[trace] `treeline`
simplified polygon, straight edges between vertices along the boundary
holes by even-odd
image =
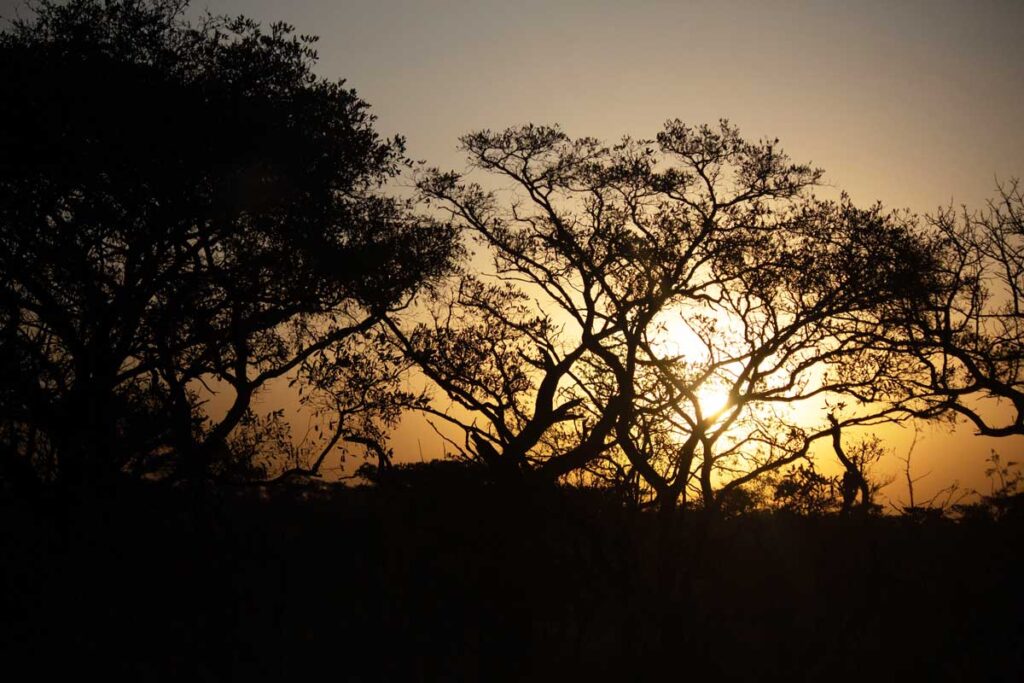
[[[433,471],[398,476],[438,478],[377,488],[278,486],[262,497],[251,487],[221,487],[198,502],[193,491],[145,482],[116,489],[63,530],[61,520],[29,504],[5,501],[0,522],[0,653],[6,671],[26,671],[41,679],[96,672],[109,680],[285,680],[329,676],[342,681],[447,680],[656,680],[684,675],[730,680],[857,681],[868,675],[885,680],[1016,681],[1023,662],[1020,581],[1021,517],[994,524],[970,519],[956,523],[899,516],[748,514],[711,518],[702,510],[671,514],[631,509],[605,490],[495,485]]]
[[[538,125],[471,133],[460,140],[469,162],[487,181],[410,163],[401,138],[381,138],[366,103],[344,83],[315,75],[314,36],[296,36],[291,26],[220,17],[186,21],[183,3],[158,0],[43,2],[0,35],[3,93],[0,115],[0,476],[13,489],[91,490],[124,478],[184,482],[264,482],[319,475],[326,459],[343,448],[368,455],[379,481],[395,476],[387,435],[408,410],[426,415],[458,459],[477,464],[490,480],[572,484],[604,489],[630,505],[720,510],[769,485],[778,503],[807,511],[872,509],[874,489],[866,468],[879,451],[877,442],[850,443],[843,431],[892,422],[965,418],[986,436],[1024,434],[1021,309],[1024,286],[1024,194],[1015,180],[1005,183],[988,207],[918,216],[816,196],[823,171],[788,158],[775,140],[746,140],[729,122],[697,127],[670,120],[656,137],[607,144]],[[260,414],[254,399],[274,382],[291,384],[320,423],[315,447],[296,447],[281,413]],[[831,479],[816,472],[812,455],[818,441],[831,447],[845,474]],[[1013,408],[1007,422],[992,422],[977,399],[998,398]],[[413,177],[415,196],[403,197],[393,188],[398,177]],[[212,395],[228,397],[222,410],[208,408]]]

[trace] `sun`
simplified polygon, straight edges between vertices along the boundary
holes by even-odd
[[[664,357],[679,358],[698,367],[711,361],[713,357],[719,360],[725,351],[722,347],[726,336],[730,331],[728,321],[720,321],[715,326],[720,336],[716,338],[702,337],[686,322],[682,311],[675,310],[658,320],[657,326],[660,332],[652,346],[654,352]],[[730,387],[726,376],[716,374],[693,388],[697,405],[703,418],[712,417],[716,420],[724,416],[730,403]],[[728,368],[723,367],[722,372],[727,374]]]
[[[730,403],[730,393],[728,387],[721,385],[706,385],[702,386],[696,391],[696,395],[701,411],[705,418],[709,416],[721,416],[718,414],[724,414]]]

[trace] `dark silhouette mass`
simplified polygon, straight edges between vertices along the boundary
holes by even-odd
[[[191,21],[181,0],[41,0],[0,35],[0,534],[0,675],[48,678],[64,672],[141,680],[644,680],[693,676],[733,680],[1015,680],[1024,666],[1019,544],[1024,520],[1024,479],[1016,462],[991,453],[988,492],[920,502],[905,458],[909,504],[883,508],[878,463],[891,451],[871,427],[964,418],[984,436],[1024,435],[1024,198],[1017,180],[1003,183],[987,208],[922,217],[820,196],[823,171],[788,158],[775,139],[748,140],[728,121],[694,127],[673,119],[652,139],[625,137],[612,145],[535,123],[463,136],[468,172],[421,167],[406,158],[403,138],[382,138],[367,104],[344,82],[317,75],[314,41],[285,24],[206,15]],[[447,457],[419,462],[391,446],[390,436],[404,419],[421,422],[446,444]],[[363,464],[342,479],[325,476],[329,460],[350,455]],[[291,432],[295,407],[309,420],[305,438]],[[268,395],[291,401],[289,410],[261,402]],[[1011,412],[990,412],[990,399],[1002,399]]]
[[[203,476],[246,465],[232,437],[254,423],[252,397],[269,381],[286,375],[322,349],[368,332],[385,312],[400,309],[417,289],[450,268],[456,250],[451,229],[411,213],[408,205],[377,192],[404,164],[401,139],[380,139],[364,102],[342,84],[314,77],[312,41],[277,23],[266,33],[252,21],[211,18],[193,26],[183,22],[180,3],[74,3],[43,4],[34,23],[17,23],[2,39],[6,99],[2,106],[3,150],[0,253],[3,271],[3,437],[9,457],[30,461],[41,475],[77,485],[128,472],[138,475],[171,469],[181,476]],[[202,386],[214,381],[233,395],[223,417],[203,411]]]

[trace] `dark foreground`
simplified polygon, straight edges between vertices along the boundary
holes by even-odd
[[[186,491],[136,485],[104,494],[102,503],[69,505],[3,495],[0,654],[8,670],[41,678],[63,672],[140,680],[391,680],[689,680],[711,676],[719,680],[1018,681],[1024,668],[1024,579],[1020,521],[960,523],[892,518],[857,519],[747,516],[704,527],[694,513],[670,527],[651,514],[628,512],[597,496],[565,491],[527,494],[469,485],[450,489],[279,491],[269,498],[249,489]]]

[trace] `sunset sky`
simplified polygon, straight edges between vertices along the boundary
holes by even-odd
[[[1024,1],[759,2],[565,1],[291,0],[194,1],[193,11],[246,15],[262,21],[285,20],[302,33],[319,35],[320,75],[345,79],[374,107],[379,132],[406,136],[409,156],[443,167],[461,167],[457,136],[478,128],[498,129],[518,123],[560,123],[569,133],[613,140],[625,134],[652,137],[669,117],[696,124],[728,117],[746,137],[777,137],[792,158],[825,168],[827,184],[848,191],[856,202],[924,212],[949,203],[978,206],[993,193],[995,181],[1024,174]],[[973,439],[965,426],[953,438],[941,430],[926,429],[915,453],[915,474],[932,473],[918,485],[925,495],[958,479],[967,486],[983,486],[983,460],[993,446],[1012,459],[1024,441]],[[902,455],[909,433],[886,433]],[[397,449],[418,448],[411,431],[397,441]],[[433,455],[437,438],[424,433],[423,451]],[[11,17],[18,3],[2,0],[0,15]],[[889,490],[892,497],[906,497],[902,478]]]
[[[777,137],[796,160],[810,160],[827,171],[828,181],[850,192],[855,200],[925,211],[950,201],[976,203],[990,195],[994,181],[1024,172],[1024,3],[975,1],[823,2],[645,2],[559,1],[297,0],[286,5],[268,0],[206,2],[212,12],[286,20],[303,32],[319,35],[320,73],[345,78],[376,109],[380,130],[406,135],[411,156],[440,165],[458,165],[455,138],[470,130],[530,122],[561,123],[570,134],[615,139],[622,135],[652,136],[669,117],[699,124],[729,117],[748,137]]]

